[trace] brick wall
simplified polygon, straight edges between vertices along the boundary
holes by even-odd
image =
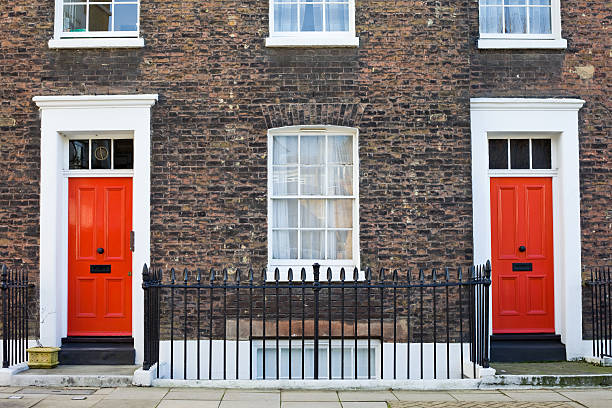
[[[529,96],[580,97],[588,101],[580,116],[584,265],[610,260],[610,163],[609,130],[609,44],[603,28],[606,21],[605,2],[563,1],[563,29],[570,46],[564,51],[477,51],[477,1],[357,1],[357,32],[362,45],[356,49],[270,49],[263,47],[268,28],[267,1],[146,0],[141,7],[141,30],[147,46],[137,50],[48,50],[47,43],[53,32],[53,8],[51,0],[33,0],[24,5],[4,1],[0,6],[2,29],[0,66],[0,261],[19,259],[32,266],[32,278],[37,279],[40,150],[40,122],[32,95],[158,93],[160,97],[152,112],[152,257],[158,265],[219,267],[224,264],[263,266],[267,258],[266,131],[269,127],[300,123],[331,123],[359,127],[361,252],[363,264],[398,267],[469,263],[472,258],[469,103],[470,96]]]

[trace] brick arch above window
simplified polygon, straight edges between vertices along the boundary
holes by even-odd
[[[268,129],[291,126],[296,126],[308,124],[323,124],[331,126],[341,126],[358,128],[367,104],[352,103],[324,104],[310,103],[312,104],[305,104],[261,105],[262,111]]]

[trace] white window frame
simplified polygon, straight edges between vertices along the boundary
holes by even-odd
[[[275,32],[274,13],[274,0],[269,0],[269,36],[266,40],[266,47],[359,47],[359,39],[355,34],[355,0],[349,0],[349,30],[345,32]]]
[[[557,155],[556,147],[557,145],[558,133],[552,132],[536,132],[532,133],[518,132],[489,132],[487,135],[487,158],[488,156],[488,144],[489,140],[506,140],[508,143],[508,169],[489,169],[488,174],[492,177],[503,176],[520,177],[526,174],[530,176],[546,176],[557,175],[558,171]],[[510,168],[511,164],[511,154],[509,140],[525,139],[530,140],[529,147],[529,159],[530,169],[514,169]],[[551,169],[533,169],[533,162],[532,145],[531,140],[546,139],[551,141]]]
[[[480,37],[478,41],[478,49],[563,49],[567,48],[567,41],[561,37],[561,23],[560,0],[551,0],[551,34],[515,34],[493,33],[484,33],[480,32]],[[479,2],[478,8],[479,16],[481,7]]]
[[[268,279],[274,279],[274,271],[278,267],[281,279],[286,280],[288,269],[292,267],[294,280],[300,280],[300,274],[301,268],[305,268],[308,280],[312,280],[313,264],[317,263],[321,265],[321,280],[327,280],[327,268],[331,267],[334,281],[339,279],[341,268],[345,268],[346,280],[353,280],[353,271],[355,267],[360,268],[359,223],[359,165],[358,142],[358,129],[348,127],[315,125],[313,126],[293,126],[277,128],[268,130],[268,244]],[[353,209],[352,220],[353,224],[352,231],[352,259],[331,260],[319,259],[273,259],[273,229],[272,225],[273,203],[272,193],[273,189],[273,137],[279,135],[291,135],[306,134],[311,135],[315,133],[319,135],[353,135]],[[319,198],[326,199],[331,198],[335,196],[306,196],[296,195],[291,197],[296,199],[304,197],[315,199]]]
[[[134,173],[134,169],[114,169],[114,140],[123,140],[127,139],[134,140],[133,132],[105,132],[62,132],[63,137],[63,162],[62,172],[65,177],[93,177],[97,176],[120,177],[131,177]],[[111,169],[69,169],[69,140],[84,140],[86,139],[90,141],[97,139],[111,139]],[[90,143],[89,152],[89,166],[91,166],[91,158],[92,152]]]
[[[63,8],[65,0],[55,0],[54,29],[54,37],[49,40],[48,46],[53,49],[70,48],[139,48],[144,47],[144,40],[139,37],[140,27],[140,9],[142,0],[138,0],[137,15],[137,31],[109,31],[87,32],[63,32]]]

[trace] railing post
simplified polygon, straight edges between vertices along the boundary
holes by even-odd
[[[7,326],[8,318],[8,271],[6,265],[2,265],[1,278],[2,303],[2,325],[3,347],[3,357],[2,368],[8,368],[9,366],[8,353],[9,355],[9,331]]]
[[[313,266],[313,271],[314,279],[313,288],[315,301],[314,322],[314,351],[313,356],[314,360],[313,364],[314,368],[314,380],[318,379],[319,375],[319,319],[319,293],[321,289],[319,280],[320,276],[320,266],[317,262]]]
[[[149,296],[150,294],[148,285],[150,277],[149,271],[146,262],[143,267],[142,276],[142,286],[144,293],[144,354],[143,369],[146,370],[150,369],[151,365],[151,351],[150,342],[154,340],[150,338],[152,334],[151,331],[151,324],[150,320],[152,317],[149,309],[150,307],[150,301]]]
[[[488,259],[485,268],[484,295],[484,337],[483,341],[484,345],[483,368],[489,368],[489,290],[491,283],[491,274],[492,270],[490,261]]]

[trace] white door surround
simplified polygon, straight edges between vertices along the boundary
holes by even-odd
[[[136,352],[136,364],[143,360],[143,316],[142,265],[150,260],[150,110],[157,100],[157,94],[142,95],[67,96],[37,96],[32,98],[41,111],[40,269],[40,340],[44,346],[59,346],[67,333],[68,191],[68,178],[77,175],[67,169],[68,138],[77,135],[92,136],[103,134],[114,135],[118,134],[127,135],[134,138],[134,165],[132,174],[128,171],[80,171],[82,175],[94,177],[117,177],[133,175],[133,229],[135,233],[135,250],[132,257],[132,331]]]
[[[473,218],[474,262],[481,263],[491,258],[490,177],[510,176],[517,177],[535,177],[550,176],[553,180],[553,226],[554,246],[555,326],[557,334],[561,335],[569,359],[583,356],[586,352],[582,338],[581,261],[580,199],[579,168],[578,113],[585,101],[577,99],[474,98],[473,98],[471,102],[472,179],[473,199]],[[552,155],[553,161],[551,170],[489,170],[488,151],[488,139],[493,136],[548,137],[552,138]]]

